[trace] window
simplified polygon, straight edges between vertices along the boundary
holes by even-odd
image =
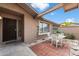
[[[40,22],[39,25],[39,33],[42,33],[49,32],[49,24],[42,22]]]

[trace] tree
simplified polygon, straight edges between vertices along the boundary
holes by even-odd
[[[65,22],[60,25],[67,26],[69,26],[73,23],[71,22]]]

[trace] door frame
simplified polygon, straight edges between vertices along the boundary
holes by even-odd
[[[19,40],[19,36],[18,31],[19,33],[18,29],[19,31],[19,26],[18,28],[19,24],[18,26],[19,20],[16,19],[16,40],[7,41],[3,42],[3,20],[4,16],[3,18],[2,16],[2,43],[6,43],[13,42]],[[5,17],[5,18],[9,18],[7,17]],[[11,19],[12,19],[12,18],[11,17]]]
[[[2,41],[3,40],[2,36],[3,38],[2,34],[3,36],[3,17],[12,18],[13,19],[17,19],[17,26],[16,24],[17,28],[16,26],[17,30],[17,40],[21,40],[21,42],[24,42],[24,13],[22,13],[15,11],[11,10],[7,8],[0,7],[0,17],[1,15],[2,19],[0,19],[0,33],[1,31],[0,36],[0,44],[2,44],[7,43]],[[21,24],[21,28],[20,26]],[[19,26],[19,24],[20,24],[20,25]]]

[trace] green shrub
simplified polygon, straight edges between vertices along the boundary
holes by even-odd
[[[53,30],[53,33],[56,34],[62,33],[62,31],[57,29],[58,30]]]
[[[70,39],[74,40],[75,38],[76,37],[72,34],[65,34],[66,38],[65,36],[65,39]]]

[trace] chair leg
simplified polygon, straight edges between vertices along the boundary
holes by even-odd
[[[52,40],[51,42],[51,46],[53,44]]]
[[[61,49],[63,47],[63,43],[61,41],[60,45]]]
[[[58,43],[56,41],[56,49],[58,47]]]

